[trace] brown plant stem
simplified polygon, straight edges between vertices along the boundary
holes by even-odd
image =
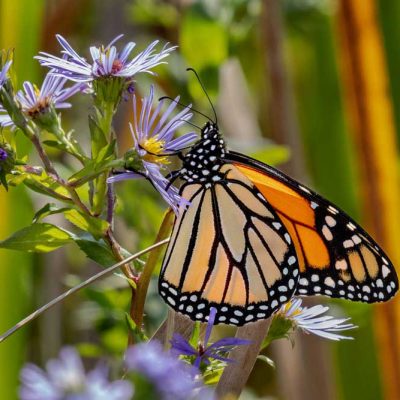
[[[246,325],[237,329],[236,336],[238,338],[250,340],[252,343],[247,346],[239,346],[230,353],[229,358],[233,360],[233,362],[227,365],[221,377],[216,389],[217,398],[226,398],[229,396],[233,396],[238,397],[242,391],[254,366],[257,357],[260,351],[261,345],[267,333],[271,321],[268,319]]]
[[[151,252],[138,282],[135,295],[132,299],[131,306],[130,315],[132,319],[140,329],[143,321],[143,314],[145,301],[150,281],[158,259],[162,250],[161,248],[158,248]],[[165,239],[169,235],[171,228],[174,215],[173,211],[170,208],[166,213],[163,220],[155,242]]]

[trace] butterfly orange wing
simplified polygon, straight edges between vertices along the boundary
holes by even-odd
[[[296,249],[300,273],[300,278],[296,292],[303,295],[315,295],[322,294],[332,297],[369,302],[387,301],[398,289],[398,281],[395,269],[383,251],[367,233],[345,213],[314,192],[275,169],[241,154],[230,152],[228,158],[258,189],[272,206],[288,231]]]
[[[219,169],[224,178],[212,184],[186,183],[181,189],[181,195],[191,203],[187,209],[182,209],[175,221],[173,231],[160,274],[159,285],[160,294],[171,307],[195,320],[206,321],[212,306],[218,310],[216,321],[236,325],[267,318],[293,295],[299,276],[295,249],[288,232],[271,206],[251,181],[231,165],[225,164]]]

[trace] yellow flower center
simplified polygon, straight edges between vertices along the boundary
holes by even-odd
[[[165,144],[165,141],[159,140],[157,136],[154,136],[141,143],[141,146],[147,153],[143,158],[147,161],[160,164],[169,164],[170,162],[167,156],[162,156]]]
[[[292,301],[290,301],[285,304],[284,303],[283,309],[280,313],[283,315],[287,315],[286,314],[292,305]],[[297,309],[292,312],[291,317],[296,316],[302,313],[300,309]]]

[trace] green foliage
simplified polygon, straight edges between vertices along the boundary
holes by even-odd
[[[132,336],[134,343],[138,343],[147,341],[148,339],[143,330],[139,328],[133,320],[128,313],[125,313],[126,320],[129,331]]]
[[[261,346],[261,350],[262,350],[269,346],[274,340],[283,339],[288,339],[291,331],[293,330],[294,326],[292,321],[284,317],[279,314],[275,314],[272,320],[266,337],[263,341]]]
[[[114,264],[118,261],[109,246],[102,240],[95,240],[92,236],[88,234],[80,235],[75,240],[75,242],[88,258],[92,260],[105,267],[108,267]]]
[[[224,27],[218,20],[212,19],[205,19],[201,12],[198,8],[193,8],[185,14],[180,32],[181,36],[181,51],[190,66],[200,70],[209,67],[219,66],[227,58],[228,52],[228,38],[227,33]],[[213,45],[210,47],[209,38],[213,38]]]
[[[6,239],[0,242],[0,248],[23,251],[45,253],[53,251],[58,248],[73,241],[73,237],[71,233],[54,225],[47,223],[35,223],[16,232]]]
[[[109,223],[106,221],[83,213],[74,209],[70,209],[63,212],[66,219],[79,228],[86,232],[92,234],[95,239],[99,239],[103,237],[106,233],[109,227]]]

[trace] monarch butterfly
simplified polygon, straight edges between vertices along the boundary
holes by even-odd
[[[182,207],[175,219],[171,237],[160,272],[159,292],[169,306],[195,320],[206,322],[212,306],[218,310],[215,323],[224,323],[237,326],[267,318],[294,295],[320,295],[370,303],[386,301],[392,297],[398,289],[398,280],[394,267],[383,251],[367,233],[345,213],[322,197],[274,168],[244,155],[227,149],[216,122],[210,121],[201,129],[201,137],[182,159],[182,167],[177,175],[183,182],[179,194],[191,203],[188,208]]]

